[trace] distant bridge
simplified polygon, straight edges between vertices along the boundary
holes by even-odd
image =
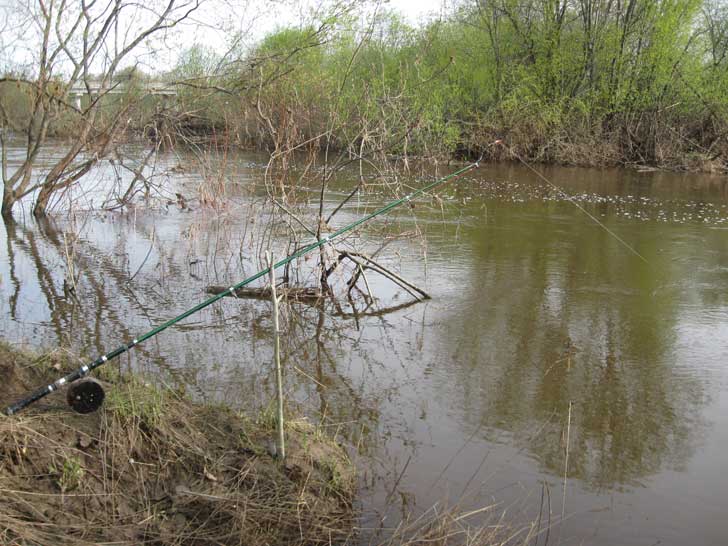
[[[117,81],[104,88],[101,81],[89,81],[87,87],[86,82],[80,81],[73,85],[69,91],[69,97],[73,98],[77,109],[81,109],[81,97],[97,95],[101,93],[106,94],[125,94],[128,90],[128,81]],[[166,97],[178,95],[176,88],[171,84],[165,82],[155,81],[148,81],[136,86],[146,95],[153,95]]]

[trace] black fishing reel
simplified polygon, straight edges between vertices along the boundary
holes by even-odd
[[[76,412],[82,414],[92,413],[100,408],[105,398],[105,393],[101,384],[93,378],[87,378],[76,381],[70,384],[67,391],[67,404]]]

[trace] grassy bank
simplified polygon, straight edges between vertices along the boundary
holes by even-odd
[[[62,393],[47,398],[15,417],[0,417],[0,543],[8,545],[173,544],[327,544],[346,540],[354,524],[351,506],[355,485],[353,467],[344,450],[303,420],[287,426],[287,458],[283,463],[270,456],[268,444],[274,433],[269,419],[253,419],[223,407],[198,404],[171,390],[161,390],[134,378],[118,378],[107,369],[102,377],[106,385],[107,398],[101,410],[85,416],[71,412],[63,403]],[[60,351],[41,356],[15,349],[0,342],[0,372],[4,378],[0,391],[3,405],[79,364],[78,360]]]

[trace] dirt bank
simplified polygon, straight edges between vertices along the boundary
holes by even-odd
[[[0,545],[79,545],[92,544],[209,545],[320,544],[340,541],[350,534],[353,520],[351,506],[355,485],[353,467],[344,450],[303,420],[287,427],[287,458],[284,464],[271,457],[268,445],[273,435],[273,420],[249,418],[225,408],[195,404],[179,393],[152,387],[135,378],[117,378],[109,367],[104,374],[107,398],[101,411],[84,416],[72,412],[65,406],[63,393],[54,394],[15,417],[0,416]],[[28,391],[78,366],[79,360],[58,350],[42,356],[20,351],[0,342],[0,403],[3,407]]]

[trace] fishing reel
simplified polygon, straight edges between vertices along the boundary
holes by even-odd
[[[97,380],[90,378],[86,378],[73,382],[68,386],[66,399],[69,406],[76,412],[82,414],[87,414],[98,410],[101,406],[105,398],[105,392],[102,386]]]

